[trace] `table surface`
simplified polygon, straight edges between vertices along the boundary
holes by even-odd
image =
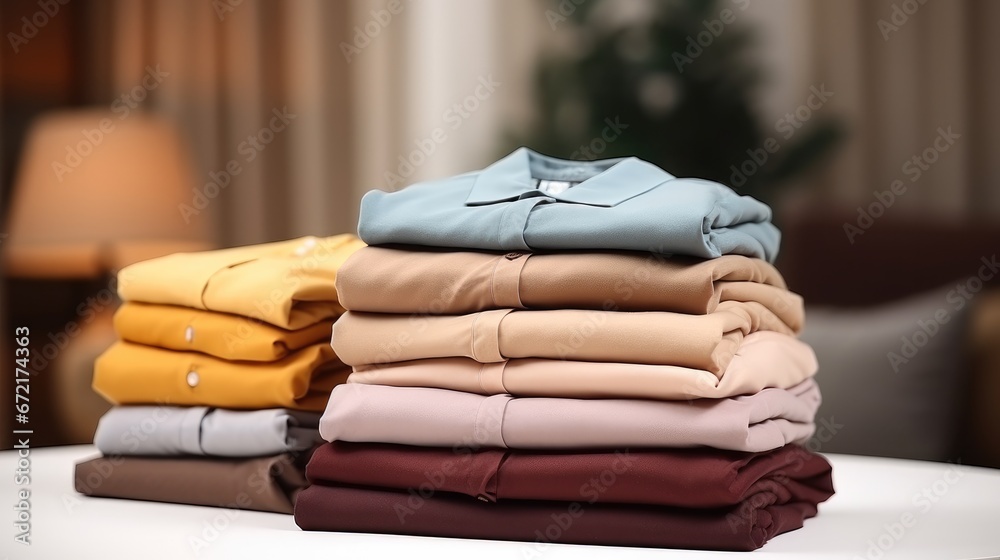
[[[298,529],[290,515],[113,499],[90,498],[77,494],[72,487],[73,464],[99,454],[91,445],[30,450],[31,472],[30,490],[31,546],[14,542],[14,508],[18,488],[14,481],[18,458],[14,451],[0,452],[0,479],[4,534],[0,538],[0,559],[92,558],[96,559],[211,558],[292,558],[309,556],[328,558],[373,558],[486,560],[496,558],[588,559],[593,558],[640,559],[648,558],[703,559],[747,554],[510,542],[363,534],[304,532]],[[834,466],[835,497],[820,506],[820,516],[806,521],[804,528],[779,536],[751,555],[754,560],[820,558],[938,560],[1000,557],[1000,470],[946,464],[837,455],[827,455]]]

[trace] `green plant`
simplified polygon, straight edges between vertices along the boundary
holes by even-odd
[[[539,63],[535,82],[539,119],[526,135],[514,135],[514,141],[556,156],[590,159],[633,155],[656,164],[677,176],[706,178],[720,182],[768,202],[773,201],[788,179],[810,168],[839,142],[843,131],[835,120],[813,116],[787,140],[763,123],[753,107],[754,93],[764,76],[753,58],[754,30],[739,19],[749,0],[646,0],[644,16],[623,22],[610,21],[623,4],[616,0],[564,0],[551,3],[549,15],[564,13],[552,22],[559,39],[570,39],[567,47],[545,53]],[[779,139],[780,147],[740,185],[733,184],[733,170],[749,159],[748,151],[762,148],[769,137]],[[600,137],[608,119],[617,118],[628,127],[599,153],[579,148]],[[723,10],[729,10],[729,23],[722,20]],[[575,7],[566,15],[568,3]]]

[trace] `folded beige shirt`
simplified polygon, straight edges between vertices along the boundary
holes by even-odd
[[[791,330],[769,310],[759,303],[722,302],[715,312],[705,315],[691,315],[667,312],[625,312],[586,310],[493,310],[458,316],[429,316],[347,312],[334,324],[332,344],[338,356],[348,365],[378,364],[428,358],[467,357],[482,363],[500,362],[512,358],[531,358],[671,365],[707,370],[715,374],[724,372],[746,334],[760,330],[770,330],[791,335]]]
[[[389,313],[461,314],[490,309],[592,309],[626,311],[670,311],[694,314],[712,313],[724,301],[756,302],[766,307],[796,333],[801,329],[804,315],[802,297],[787,290],[783,278],[773,266],[762,260],[733,255],[707,260],[632,252],[497,253],[465,251],[441,251],[411,248],[365,247],[354,253],[340,269],[336,281],[341,304],[348,310]]]
[[[528,358],[485,364],[466,358],[439,358],[375,365],[356,366],[347,382],[408,387],[424,387],[448,389],[485,395],[506,394],[522,397],[617,398],[675,400],[702,398],[722,398],[755,393],[766,388],[789,388],[814,375],[818,367],[815,355],[808,345],[788,335],[767,331],[748,334],[722,376],[717,376],[710,371],[673,366],[553,360]]]

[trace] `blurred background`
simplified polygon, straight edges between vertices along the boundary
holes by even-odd
[[[370,189],[394,190],[416,181],[479,169],[521,145],[573,160],[636,155],[681,176],[709,177],[771,204],[784,235],[779,270],[808,303],[805,339],[817,349],[824,400],[814,450],[1000,465],[1000,264],[1000,64],[1000,2],[989,0],[300,0],[5,0],[0,9],[0,175],[3,333],[25,325],[30,331],[32,445],[89,442],[105,404],[89,390],[93,359],[111,342],[110,317],[116,305],[114,271],[129,263],[167,253],[355,231],[359,198]],[[14,374],[7,373],[0,410],[1,444],[10,447]],[[13,334],[0,337],[5,363],[15,360]]]

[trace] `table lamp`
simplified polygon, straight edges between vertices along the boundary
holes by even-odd
[[[176,129],[165,120],[132,112],[125,120],[118,114],[100,110],[54,112],[38,118],[28,135],[14,189],[5,245],[5,267],[9,275],[36,278],[94,278],[137,261],[178,251],[206,249],[208,237],[204,220],[196,219],[187,224],[178,209],[180,204],[191,204],[194,175],[189,157]]]
[[[54,112],[41,116],[32,126],[27,137],[13,193],[4,250],[4,266],[7,276],[40,279],[101,279],[134,262],[171,253],[209,249],[206,221],[196,219],[186,224],[178,205],[190,204],[196,177],[184,143],[174,126],[162,119],[134,112],[126,117],[98,109]],[[99,417],[109,406],[90,389],[93,360],[116,339],[111,324],[112,304],[102,316],[72,317],[82,328],[45,370],[52,377],[54,407],[46,409],[59,412],[59,423],[71,440],[88,441]]]

